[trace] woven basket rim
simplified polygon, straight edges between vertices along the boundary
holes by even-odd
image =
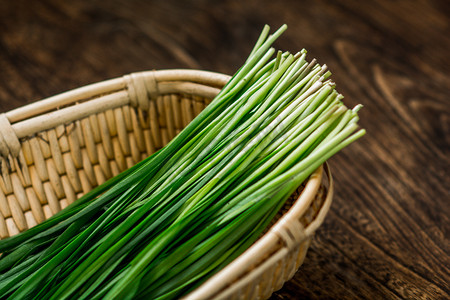
[[[185,91],[202,96],[214,96],[230,78],[231,76],[211,71],[182,69],[169,69],[138,72],[76,88],[20,107],[1,114],[11,125],[15,134],[19,139],[53,127],[58,122],[62,124],[68,121],[68,117],[73,115],[73,119],[77,119],[101,109],[105,110],[118,107],[130,103],[134,106],[138,106],[140,102],[131,95],[137,89],[145,90],[149,97],[153,99],[162,94]],[[85,114],[79,113],[75,115],[69,111],[65,113],[64,107],[78,103],[88,106]],[[89,100],[96,100],[97,104],[87,105]]]
[[[207,84],[216,87],[220,87],[226,83],[232,77],[228,75],[216,72],[203,70],[181,69],[165,69],[161,70],[142,71],[98,82],[93,83],[66,91],[56,95],[35,101],[26,105],[21,106],[4,113],[11,124],[40,115],[45,112],[54,110],[63,105],[73,104],[82,99],[91,97],[100,92],[110,93],[127,87],[127,78],[139,76],[145,78],[149,78],[157,83],[162,82],[185,81],[202,84]]]

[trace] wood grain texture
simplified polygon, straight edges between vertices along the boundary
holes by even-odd
[[[181,68],[205,69],[231,74],[242,64],[265,22],[275,27],[287,22],[289,29],[276,43],[276,47],[294,52],[306,47],[310,59],[314,57],[328,65],[347,106],[363,103],[360,124],[368,130],[368,135],[330,160],[336,183],[336,196],[329,215],[319,230],[301,269],[272,299],[450,299],[450,179],[450,75],[450,5],[448,1],[359,1],[353,0],[323,1],[240,1],[236,0],[220,1],[191,0],[187,1],[60,1],[56,0],[28,1],[15,0],[3,2],[0,11],[0,111],[5,111],[80,86],[141,70]]]

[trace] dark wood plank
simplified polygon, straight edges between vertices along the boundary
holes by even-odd
[[[349,0],[304,2],[292,0],[274,1],[203,1],[199,0],[181,1],[60,1],[56,0],[28,1],[19,0],[3,2],[0,13],[0,111],[5,111],[77,87],[140,70],[172,68],[199,68],[231,74],[241,65],[265,23],[275,27],[287,22],[289,29],[275,46],[294,52],[306,47],[309,57],[329,65],[340,92],[346,96],[345,101],[350,107],[362,102],[361,125],[369,131],[366,137],[343,151],[330,161],[336,182],[336,195],[330,214],[315,238],[302,269],[271,299],[399,299],[448,299],[450,275],[450,204],[449,158],[450,154],[450,60],[448,54],[450,47],[450,6],[448,1],[361,1]]]

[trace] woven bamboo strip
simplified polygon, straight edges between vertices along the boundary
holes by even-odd
[[[64,176],[61,176],[61,180],[65,194],[68,204],[70,204],[74,202],[77,199],[75,191],[68,178],[65,174]]]
[[[1,188],[0,191],[0,211],[3,217],[7,218],[11,216],[11,212],[8,204],[7,201],[6,197]]]
[[[127,128],[124,116],[124,111],[120,108],[118,108],[114,110],[117,130],[117,135],[121,149],[124,155],[127,156],[129,155],[131,151],[129,141],[127,135]]]
[[[55,162],[54,165],[56,169],[58,174],[60,174],[60,175],[65,173],[65,169],[63,160],[62,156],[62,152],[59,146],[58,140],[58,136],[56,130],[49,130],[48,133],[48,139],[50,147],[52,157]]]

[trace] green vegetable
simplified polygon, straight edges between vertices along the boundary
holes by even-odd
[[[280,52],[272,59],[275,50],[269,47],[287,27],[282,27],[271,36],[267,25],[246,62],[215,98],[188,126],[165,147],[130,169],[103,184],[48,220],[16,236],[0,241],[0,251],[4,253],[0,260],[0,296],[15,299],[55,299],[142,298],[173,299],[189,292],[217,272],[255,242],[287,199],[312,172],[338,151],[363,135],[365,130],[358,130],[357,123],[359,106],[352,110],[345,108],[332,82],[326,79],[331,75],[326,68],[306,61],[306,50],[295,55]]]

